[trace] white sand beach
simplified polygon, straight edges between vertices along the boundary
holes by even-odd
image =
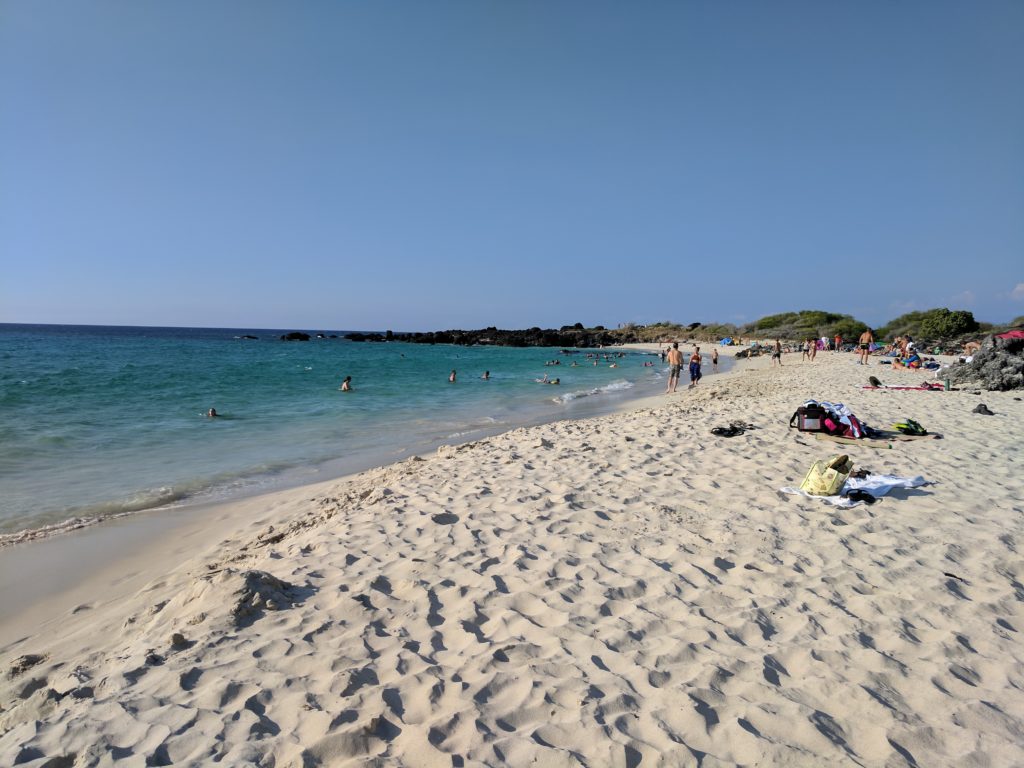
[[[856,365],[853,354],[820,353],[812,364],[791,353],[777,369],[764,357],[614,416],[521,429],[329,483],[236,502],[137,554],[131,573],[105,573],[63,598],[4,623],[0,660],[0,764],[32,766],[156,765],[387,766],[1008,766],[1024,764],[1024,479],[1019,468],[1024,404],[1012,393],[863,390],[869,373],[890,384],[918,384],[927,374]],[[812,462],[836,452],[877,473],[925,477],[930,484],[845,510],[777,490],[798,485]],[[872,427],[912,417],[944,439],[840,446],[788,429],[789,415],[807,398],[841,401]],[[757,427],[731,439],[709,433],[735,419]],[[981,401],[996,415],[971,413]]]

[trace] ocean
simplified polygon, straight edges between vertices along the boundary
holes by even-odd
[[[667,372],[656,355],[612,350],[579,350],[564,354],[561,349],[353,342],[340,338],[346,331],[325,331],[340,337],[282,342],[284,330],[117,327],[0,324],[0,544],[25,539],[24,533],[49,534],[114,517],[202,501],[226,499],[326,479],[388,463],[450,443],[464,442],[524,425],[611,412],[626,400],[662,392]],[[345,375],[352,375],[352,392],[338,391]],[[546,374],[561,381],[556,387],[535,382]],[[221,416],[211,419],[204,414],[213,406]],[[595,353],[612,355],[593,365]],[[452,368],[458,372],[454,385],[447,381]]]

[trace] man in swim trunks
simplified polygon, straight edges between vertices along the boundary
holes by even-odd
[[[701,357],[699,349],[699,346],[695,346],[694,351],[691,355],[689,365],[689,370],[691,381],[690,388],[695,387],[702,375],[701,370]]]
[[[873,342],[873,335],[870,328],[867,328],[861,335],[858,342],[859,346],[859,364],[868,365],[868,356],[870,351],[870,347]]]
[[[667,361],[669,365],[669,378],[666,393],[675,393],[683,361],[682,353],[678,350],[678,342],[673,342],[672,347],[667,354]]]
[[[774,367],[776,360],[781,368],[782,363],[781,362],[782,347],[779,339],[776,339],[773,349],[771,357],[771,362]]]
[[[716,373],[718,372],[718,359],[719,357],[717,348],[713,348],[712,354],[712,358],[713,372]]]

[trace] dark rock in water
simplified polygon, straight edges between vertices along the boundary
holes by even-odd
[[[336,339],[338,338],[337,334],[330,334],[329,337],[331,339]]]
[[[1024,389],[1024,339],[1001,339],[991,335],[984,341],[980,350],[974,354],[970,362],[959,362],[938,373],[939,378],[948,378],[952,383],[962,384],[975,383],[988,391],[1002,391],[1018,389]]]
[[[258,338],[257,336],[248,334],[246,334],[241,336],[238,338],[249,340],[257,340]]]
[[[322,339],[326,338],[326,335],[322,333],[317,333],[315,338]]]
[[[475,330],[450,330],[421,333],[391,333],[391,335],[352,333],[344,337],[353,341],[398,341],[427,344],[451,344],[464,346],[483,345],[518,347],[537,347],[588,348],[613,345],[640,340],[620,332],[616,333],[606,331],[602,328],[584,329],[573,326],[564,326],[561,330],[534,328],[522,330],[507,330],[491,327]]]
[[[280,336],[281,340],[290,341],[294,340],[305,341],[310,341],[310,335],[305,333],[299,332],[291,332]]]
[[[377,333],[371,333],[367,334],[359,333],[349,333],[343,337],[351,341],[364,342],[381,342],[385,341],[385,337],[381,334]]]

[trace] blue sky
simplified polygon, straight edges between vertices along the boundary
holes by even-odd
[[[29,322],[419,330],[464,327],[750,320],[771,313],[811,307],[845,312],[876,325],[912,309],[946,306],[972,310],[979,319],[1003,322],[1024,312],[1024,2],[828,2],[65,2],[0,0],[0,322]]]

